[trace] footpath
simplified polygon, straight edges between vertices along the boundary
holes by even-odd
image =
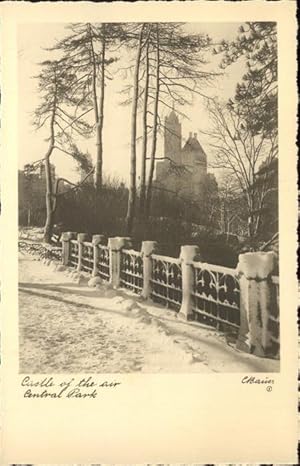
[[[124,292],[111,289],[107,284],[99,285],[95,288],[88,287],[89,276],[61,266],[55,262],[39,261],[36,257],[20,251],[19,266],[19,321],[20,371],[24,373],[126,373],[137,372],[158,373],[201,373],[236,372],[252,374],[256,372],[279,372],[279,361],[258,358],[238,351],[226,341],[221,333],[197,323],[180,321],[174,312],[142,301]]]

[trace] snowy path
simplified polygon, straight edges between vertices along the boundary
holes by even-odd
[[[223,336],[196,323],[186,323],[178,320],[175,314],[171,311],[143,303],[121,292],[117,292],[104,285],[96,289],[87,287],[87,277],[72,271],[57,271],[54,264],[47,266],[27,255],[20,254],[19,275],[20,372],[25,373],[71,373],[82,372],[86,373],[159,372],[267,372],[280,370],[278,361],[261,359],[237,351],[227,344]]]

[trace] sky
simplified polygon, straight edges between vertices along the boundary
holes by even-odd
[[[39,102],[39,96],[36,90],[37,82],[33,77],[39,74],[39,63],[49,57],[49,53],[43,49],[54,45],[55,41],[65,36],[67,32],[65,28],[67,23],[25,23],[19,25],[18,34],[18,115],[19,168],[23,168],[24,164],[42,158],[47,150],[47,132],[43,130],[36,132],[32,126],[32,113]],[[116,73],[113,80],[109,81],[106,88],[104,118],[104,153],[103,168],[106,175],[118,178],[127,182],[129,177],[130,139],[130,122],[131,108],[119,105],[123,98],[120,94],[124,81],[121,74]],[[182,127],[183,145],[190,132],[197,132],[200,141],[208,157],[208,162],[212,161],[213,155],[209,149],[209,142],[201,132],[209,129],[209,120],[202,97],[196,96],[191,106],[186,106],[182,109],[189,119],[181,119]],[[245,70],[243,62],[238,62],[225,70],[225,74],[216,79],[214,86],[205,89],[205,94],[226,100],[234,95],[236,84],[240,79]],[[185,27],[187,31],[194,33],[200,32],[211,36],[214,42],[218,43],[223,39],[232,40],[236,37],[240,23],[186,23]],[[55,165],[57,173],[74,181],[78,176],[75,163],[66,155],[55,152],[52,157],[52,161]],[[92,139],[80,141],[79,145],[82,150],[88,150],[93,155],[95,148],[95,143]],[[222,71],[217,67],[221,56],[212,56],[213,61],[206,66],[208,70]],[[162,157],[162,137],[159,137],[157,155]],[[128,62],[128,56],[123,55],[117,67]],[[167,111],[163,109],[162,116],[166,115]]]

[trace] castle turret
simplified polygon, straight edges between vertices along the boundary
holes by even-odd
[[[197,133],[190,132],[189,136],[183,148],[181,148],[181,125],[177,116],[173,109],[170,114],[165,118],[164,145],[164,157],[167,159],[156,163],[156,178],[155,182],[160,186],[168,190],[172,193],[180,193],[184,197],[199,202],[203,199],[207,188],[207,184],[211,181],[207,173],[207,157],[205,152],[198,139]]]
[[[189,136],[187,141],[182,150],[183,156],[183,163],[192,164],[196,164],[202,166],[205,170],[205,174],[207,167],[207,157],[197,137],[197,133],[192,134],[190,131]]]
[[[165,157],[169,157],[175,162],[180,162],[181,144],[181,124],[174,110],[172,110],[169,116],[165,117],[164,142],[164,153]]]

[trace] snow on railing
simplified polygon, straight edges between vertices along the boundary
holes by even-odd
[[[194,318],[204,323],[212,325],[216,327],[220,330],[227,330],[227,328],[238,329],[240,325],[240,290],[238,278],[234,269],[200,262],[192,262],[194,273],[194,284],[192,293],[193,301],[192,308],[194,312]]]
[[[121,286],[130,290],[137,294],[140,294],[143,288],[143,261],[141,253],[136,251],[132,249],[128,250],[124,248],[121,252],[121,260],[120,283]]]
[[[273,287],[274,290],[276,291],[272,293],[272,294],[278,310],[279,312],[279,276],[272,275],[271,279]]]
[[[77,267],[78,263],[79,255],[79,245],[77,240],[70,240],[70,249],[69,264],[74,267]]]
[[[93,250],[93,244],[90,242],[83,242],[82,245],[82,269],[86,271],[91,272],[93,271],[93,264],[94,258],[93,260],[94,255]]]
[[[274,284],[278,295],[279,295],[279,276],[277,276],[273,275],[271,278],[272,283]]]
[[[271,339],[274,345],[279,346],[279,307],[280,303],[279,298],[279,276],[272,275],[271,278],[272,287],[271,290],[271,311],[269,315],[268,327],[271,331]]]
[[[181,261],[175,258],[153,254],[152,257],[152,276],[151,280],[152,288],[151,296],[154,301],[176,310],[179,310],[182,300],[182,284]]]
[[[98,259],[96,265],[97,273],[100,277],[102,279],[105,281],[109,281],[110,279],[110,255],[108,246],[102,245],[103,244],[99,244],[95,246],[98,248]]]
[[[93,242],[86,241],[86,235],[78,233],[78,240],[74,240],[74,233],[63,233],[62,238],[62,257],[63,263],[91,273],[110,283],[115,288],[125,288],[144,298],[178,311],[180,317],[186,320],[196,320],[226,332],[238,334],[237,348],[264,357],[279,357],[279,277],[271,276],[275,266],[275,258],[272,253],[258,252],[240,254],[238,265],[236,269],[201,262],[197,246],[189,245],[181,247],[180,257],[176,258],[158,255],[155,241],[143,241],[141,251],[133,251],[130,238],[120,237],[109,238],[107,247],[104,243],[103,235],[93,235]]]

